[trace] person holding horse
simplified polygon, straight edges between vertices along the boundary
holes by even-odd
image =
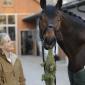
[[[54,6],[50,5],[46,5],[46,0],[40,0],[40,5],[42,9],[42,11],[40,15],[39,26],[40,33],[40,37],[42,41],[44,48],[48,50],[53,48],[56,44],[56,40],[59,46],[60,46],[67,56],[68,58],[69,63],[68,64],[68,74],[70,82],[70,85],[85,85],[85,21],[78,16],[77,16],[71,12],[66,11],[68,10],[63,9],[62,4],[63,1],[62,0],[58,0],[56,5]]]
[[[8,34],[6,33],[0,33],[0,85],[25,85],[25,80],[23,72],[22,65],[20,59],[15,55],[17,54],[13,53],[14,52],[14,48],[13,41],[12,42]]]

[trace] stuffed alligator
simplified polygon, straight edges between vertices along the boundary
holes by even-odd
[[[45,72],[42,76],[42,80],[44,80],[46,85],[55,85],[56,71],[56,65],[53,54],[52,49],[50,49],[49,51],[48,49],[48,54],[46,59],[44,63],[42,65],[44,68],[44,72]]]

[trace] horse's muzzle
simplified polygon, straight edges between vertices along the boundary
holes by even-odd
[[[43,45],[44,43],[44,47],[46,50],[51,49],[56,45],[56,38],[54,37],[52,38],[45,38]]]

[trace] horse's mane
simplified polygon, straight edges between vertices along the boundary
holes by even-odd
[[[65,13],[69,14],[69,15],[74,17],[78,19],[83,21],[85,24],[85,20],[83,19],[81,19],[83,18],[77,15],[72,12],[65,9],[61,10]]]

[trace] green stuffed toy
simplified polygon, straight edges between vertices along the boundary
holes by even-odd
[[[55,81],[56,73],[56,65],[53,54],[52,49],[50,49],[49,51],[48,49],[48,54],[46,59],[44,63],[42,65],[44,68],[45,66],[44,70],[45,72],[42,76],[42,80],[44,80],[46,85],[55,85]]]

